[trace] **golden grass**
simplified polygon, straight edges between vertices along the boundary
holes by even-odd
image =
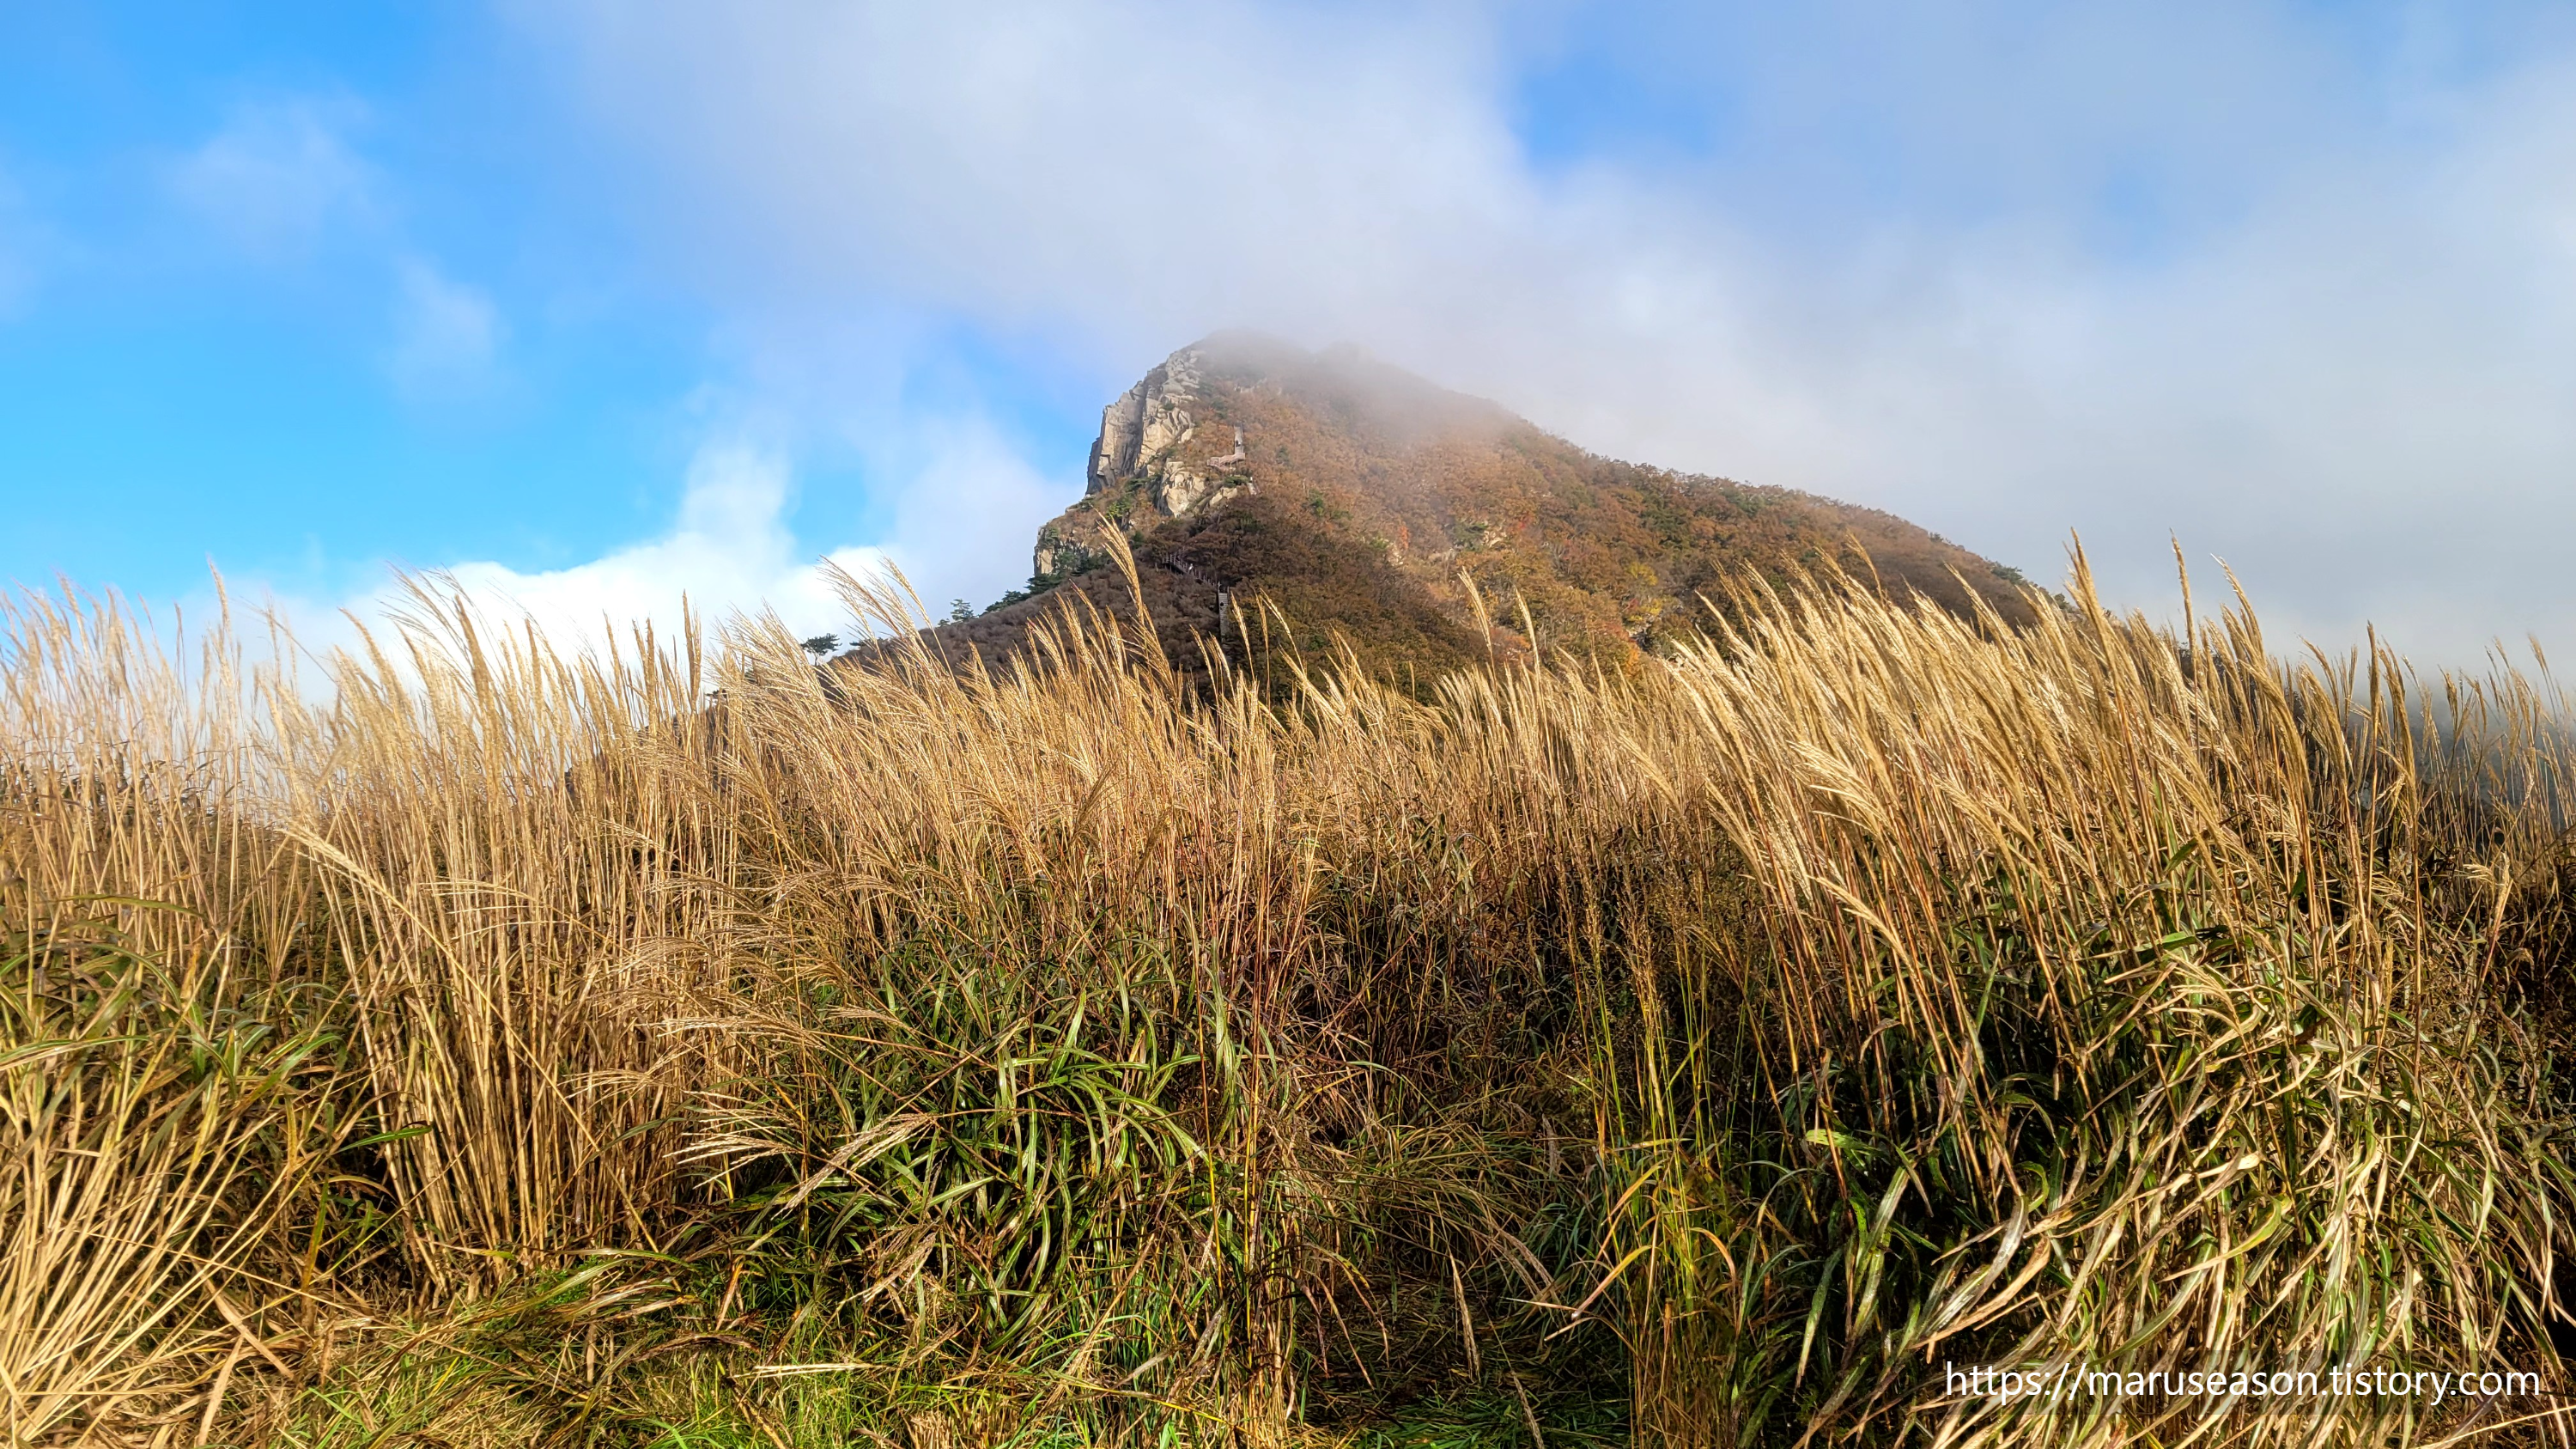
[[[1428,705],[1333,661],[1264,660],[1263,682],[1198,694],[1118,620],[1070,615],[1007,675],[951,668],[921,645],[823,675],[777,629],[751,622],[579,659],[462,610],[432,587],[329,670],[328,704],[228,636],[157,638],[114,603],[23,598],[9,608],[0,698],[0,1399],[16,1441],[975,1443],[1344,1439],[1415,1405],[1490,1397],[1506,1434],[1555,1437],[1611,1397],[1640,1443],[2428,1443],[2550,1408],[2548,1400],[2260,1414],[2220,1399],[1996,1403],[1941,1394],[1938,1365],[2079,1358],[2105,1368],[2378,1364],[2546,1369],[2573,1192],[2557,974],[2567,945],[2563,708],[2546,680],[2418,681],[2393,658],[2278,660],[2240,607],[2180,638],[2097,608],[2079,570],[2075,605],[2021,630],[1896,606],[1835,582],[1740,601],[1735,624],[1645,679],[1503,666],[1448,679]],[[850,581],[850,604],[882,631],[911,622],[900,597]]]

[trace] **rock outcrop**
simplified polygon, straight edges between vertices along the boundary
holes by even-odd
[[[1113,525],[1131,538],[1221,502],[1256,485],[1238,468],[1247,458],[1242,428],[1233,427],[1231,452],[1214,454],[1200,443],[1201,422],[1214,401],[1207,392],[1207,357],[1203,345],[1179,350],[1103,410],[1100,432],[1090,451],[1084,501],[1041,528],[1032,557],[1034,582],[1040,585],[1087,571],[1108,558],[1098,530]]]

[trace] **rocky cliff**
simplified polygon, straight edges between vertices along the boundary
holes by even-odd
[[[1048,581],[1078,574],[1106,561],[1097,532],[1104,521],[1113,522],[1131,537],[1257,488],[1247,470],[1242,429],[1232,429],[1232,448],[1220,454],[1199,446],[1201,413],[1212,411],[1214,399],[1206,394],[1205,344],[1177,352],[1104,409],[1100,432],[1089,453],[1085,501],[1041,529],[1033,554],[1033,577]]]

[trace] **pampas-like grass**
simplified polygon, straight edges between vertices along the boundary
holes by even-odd
[[[2080,573],[2025,629],[1893,604],[1829,577],[1731,600],[1703,642],[1634,679],[1497,663],[1417,695],[1335,660],[1259,655],[1260,620],[1210,645],[1207,691],[1125,621],[1069,612],[1011,662],[944,657],[900,588],[841,581],[879,647],[820,672],[767,621],[570,656],[419,581],[410,608],[303,683],[218,628],[196,642],[156,634],[115,602],[23,597],[9,611],[0,699],[0,1396],[17,1441],[525,1442],[530,1435],[988,1442],[1039,1432],[1094,1442],[1341,1440],[1421,1404],[1490,1398],[1507,1435],[1617,1413],[1642,1444],[2311,1444],[2563,1433],[2551,1398],[2254,1407],[2225,1397],[1995,1399],[1944,1391],[1941,1365],[2043,1362],[2114,1370],[2378,1366],[2546,1371],[2572,1206],[2562,1033],[2567,748],[2547,679],[2420,680],[2384,649],[2349,661],[2276,658],[2242,608],[2179,635],[2101,609]]]

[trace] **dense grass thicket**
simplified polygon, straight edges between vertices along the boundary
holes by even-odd
[[[2078,569],[2071,608],[2035,601],[2029,627],[1904,607],[1837,583],[1734,601],[1713,635],[1635,677],[1504,664],[1401,690],[1320,657],[1221,658],[1184,674],[1127,621],[1070,614],[1004,677],[901,648],[817,672],[783,634],[750,624],[578,659],[438,600],[299,683],[221,631],[179,644],[107,603],[21,598],[0,633],[0,1424],[12,1442],[504,1445],[1517,1444],[2279,1445],[2562,1438],[2554,1397],[2355,1399],[2286,1409],[2219,1395],[2000,1399],[1945,1392],[1944,1364],[2559,1370],[2552,1341],[2571,1243],[2566,746],[2547,679],[2418,680],[2390,656],[2278,657],[2241,608],[2176,635],[2099,609]],[[905,610],[853,583],[851,605],[891,630]]]

